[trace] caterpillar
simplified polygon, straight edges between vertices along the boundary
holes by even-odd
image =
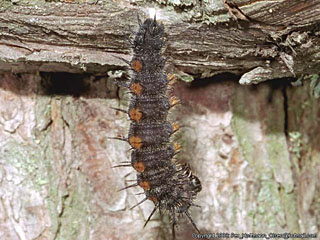
[[[137,173],[137,182],[120,190],[128,189],[129,188],[139,186],[144,190],[145,198],[133,207],[136,207],[147,200],[151,200],[155,206],[144,225],[145,227],[153,215],[157,210],[168,213],[172,227],[173,238],[175,239],[175,229],[178,215],[185,215],[189,220],[198,233],[200,233],[189,212],[190,206],[197,206],[194,202],[195,197],[202,189],[199,178],[192,173],[189,165],[180,163],[173,157],[180,151],[180,145],[171,141],[171,136],[180,129],[176,123],[173,124],[168,121],[168,113],[171,108],[179,103],[178,99],[172,96],[168,88],[174,77],[167,75],[164,70],[166,60],[162,55],[162,50],[165,44],[164,29],[164,24],[156,22],[156,17],[146,19],[143,24],[138,16],[139,30],[134,33],[134,39],[128,38],[133,51],[133,56],[130,62],[125,60],[130,67],[132,72],[130,81],[121,85],[127,88],[131,94],[130,104],[128,110],[114,108],[127,114],[131,122],[128,137],[124,138],[115,138],[129,143],[131,147],[131,162],[122,162],[122,164],[114,167],[133,167]]]

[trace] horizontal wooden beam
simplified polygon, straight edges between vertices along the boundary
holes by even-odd
[[[238,0],[232,5],[225,1],[217,1],[201,4],[195,1],[190,5],[184,2],[174,8],[172,6],[154,5],[157,10],[157,18],[165,24],[168,41],[166,51],[168,58],[169,67],[183,78],[191,80],[195,77],[209,77],[222,72],[229,72],[243,75],[240,82],[246,84],[255,83],[273,78],[296,76],[318,72],[320,63],[320,0],[308,1],[291,0],[287,1],[242,1]],[[125,63],[118,59],[119,56],[129,60],[131,53],[129,44],[123,35],[130,34],[129,26],[133,29],[137,29],[137,13],[143,18],[147,17],[148,9],[142,5],[138,7],[125,1],[119,2],[109,1],[96,4],[59,2],[46,2],[30,5],[14,5],[8,3],[0,8],[0,70],[17,72],[50,71],[101,73],[117,69],[125,69]],[[178,13],[179,8],[185,10]],[[240,15],[245,16],[242,20]]]

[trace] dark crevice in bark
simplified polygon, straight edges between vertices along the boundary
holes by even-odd
[[[53,121],[51,118],[50,121],[46,124],[48,125],[45,125],[43,129],[40,130],[42,131],[47,131],[53,122]]]
[[[65,203],[67,199],[69,196],[69,194],[67,193],[61,197],[62,199],[61,198],[62,203],[61,203],[62,205],[61,210],[58,214],[58,226],[56,230],[55,235],[53,239],[60,239],[61,230],[62,226],[63,216],[65,208]]]
[[[63,117],[63,116],[62,114],[62,119],[68,129],[70,126],[70,125],[67,120]]]
[[[77,74],[65,72],[56,72],[52,73],[41,73],[42,77],[42,86],[45,93],[49,95],[63,95],[61,96],[71,95],[76,97],[88,91],[88,87],[85,81],[85,78],[89,78],[87,74]]]
[[[59,72],[40,72],[41,79],[40,86],[40,94],[47,96],[61,96],[63,97],[70,96],[74,98],[79,98],[80,96],[86,98],[100,98],[102,99],[117,98],[117,86],[109,83],[115,78],[106,74],[99,74],[81,73]]]
[[[283,89],[287,89],[288,86],[292,84],[290,83],[295,81],[295,79],[294,78],[290,78],[284,77],[286,78],[280,78],[269,80],[266,84],[270,85],[270,91],[268,95],[268,103],[272,103],[273,99],[273,98],[275,91],[277,91],[281,90],[283,95]],[[257,87],[259,87],[258,85]]]
[[[226,73],[221,73],[216,75],[212,77],[204,78],[197,78],[190,83],[190,87],[195,89],[199,88],[203,88],[208,86],[209,85],[214,84],[218,84],[219,82],[230,81],[236,81],[238,82],[240,78],[240,76],[229,72],[224,72]]]

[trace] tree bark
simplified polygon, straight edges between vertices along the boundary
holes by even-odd
[[[222,72],[228,72],[238,74],[244,74],[240,82],[246,84],[255,83],[269,79],[284,77],[294,77],[317,72],[319,68],[320,0],[306,1],[295,0],[289,1],[234,1],[246,18],[236,21],[232,19],[230,13],[222,1],[200,2],[196,1],[182,2],[177,7],[185,10],[181,13],[173,11],[170,2],[157,12],[159,18],[166,26],[168,37],[167,55],[176,74],[180,73],[181,77],[189,81],[195,77],[209,77]],[[126,65],[114,56],[120,56],[129,60],[130,52],[129,45],[123,33],[129,33],[128,26],[136,29],[136,18],[137,14],[145,17],[148,10],[144,5],[138,7],[128,2],[119,3],[98,1],[97,4],[75,4],[57,2],[51,3],[39,3],[32,5],[14,5],[3,1],[0,16],[1,29],[0,54],[0,65],[2,69],[18,72],[33,71],[58,71],[100,73],[113,69],[122,68]]]
[[[182,104],[171,112],[172,121],[178,121],[182,127],[174,139],[183,146],[178,158],[189,164],[201,181],[203,188],[196,201],[202,208],[194,207],[190,213],[202,233],[258,233],[310,233],[319,235],[320,223],[320,129],[319,125],[320,113],[318,96],[320,91],[319,68],[320,1],[235,1],[231,3],[223,1],[152,2],[157,9],[157,18],[164,23],[167,34],[168,71],[175,73],[182,81],[175,85],[174,94],[181,99]],[[136,14],[145,17],[148,9],[143,2],[39,2],[32,4],[2,1],[0,15],[0,240],[38,240],[57,239],[61,240],[150,239],[171,239],[170,225],[167,218],[156,214],[146,228],[142,228],[154,205],[149,202],[128,210],[142,199],[139,188],[116,192],[128,184],[125,180],[136,179],[133,168],[111,168],[123,161],[129,161],[129,145],[109,138],[127,134],[129,123],[126,114],[109,109],[112,107],[127,108],[129,95],[112,83],[115,78],[126,78],[126,65],[116,57],[130,60],[131,52],[123,34],[128,32],[128,27],[137,28]],[[179,220],[178,239],[192,239],[193,227],[183,218]],[[236,83],[248,84],[262,82],[269,78],[300,77],[295,83],[291,78],[277,79],[254,86],[243,86]]]

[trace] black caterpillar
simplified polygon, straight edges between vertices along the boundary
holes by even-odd
[[[172,124],[167,120],[168,110],[178,103],[178,99],[173,97],[169,98],[168,87],[173,79],[173,76],[167,77],[164,68],[166,60],[162,55],[162,49],[165,43],[164,36],[164,28],[163,24],[157,22],[156,18],[152,19],[146,19],[143,24],[138,16],[139,29],[135,34],[133,41],[128,37],[130,43],[133,50],[133,56],[130,62],[126,61],[130,66],[133,72],[129,83],[121,85],[127,87],[132,95],[128,111],[117,109],[128,114],[131,121],[129,133],[127,138],[115,138],[126,141],[132,146],[131,162],[123,162],[123,164],[114,167],[123,167],[132,166],[137,172],[137,182],[122,189],[121,190],[137,186],[143,187],[146,198],[133,207],[137,206],[147,200],[151,200],[156,205],[147,220],[145,226],[158,208],[160,212],[164,211],[169,214],[172,225],[173,236],[175,239],[175,226],[177,223],[177,215],[184,214],[190,221],[196,230],[199,231],[189,213],[190,206],[196,206],[193,202],[196,196],[201,190],[201,184],[198,178],[192,173],[188,164],[181,164],[174,160],[174,156],[180,149],[179,144],[170,142],[170,138],[179,128],[177,124]]]

